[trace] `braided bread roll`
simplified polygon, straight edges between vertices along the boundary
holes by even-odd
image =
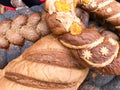
[[[103,37],[97,32],[93,30],[84,30],[80,35],[74,36],[73,36],[70,34],[69,33],[62,35],[59,37],[62,44],[68,47],[73,49],[72,52],[77,59],[80,63],[81,64],[86,67],[93,67],[98,69],[98,67],[100,71],[101,69],[101,71],[106,73],[111,74],[119,75],[120,73],[119,68],[118,70],[119,64],[119,43],[115,40],[111,38],[107,37]]]
[[[0,80],[0,88],[3,90],[22,90],[20,89],[25,90],[76,90],[85,78],[88,72],[88,69],[86,68],[81,67],[78,63],[72,56],[71,52],[60,43],[56,38],[51,35],[49,35],[45,37],[38,41],[33,45],[30,48],[26,49],[24,53],[19,57],[12,61],[6,66],[4,70],[4,74]]]
[[[44,16],[42,12],[42,15],[39,13],[35,13],[35,12],[30,15],[28,17],[27,15],[23,15],[23,14],[16,17],[15,19],[11,20],[5,20],[1,22],[0,23],[0,48],[8,48],[10,43],[17,45],[24,45],[22,44],[26,41],[24,40],[27,40],[34,42],[37,41],[40,37],[48,34],[49,32],[48,28],[44,19],[45,14]],[[43,24],[40,23],[43,22]],[[42,16],[42,18],[40,17]]]
[[[84,5],[81,7],[88,11],[90,12],[90,11],[95,13],[97,15],[103,18],[107,21],[111,23],[111,24],[115,26],[116,29],[120,29],[120,8],[119,10],[120,6],[120,3],[115,0],[79,0],[79,5],[82,4]]]
[[[119,60],[119,44],[117,41],[110,37],[101,36],[98,32],[94,30],[90,30],[84,27],[84,26],[80,20],[78,20],[74,13],[75,11],[74,1],[73,0],[67,1],[68,0],[64,1],[60,0],[61,1],[51,1],[53,3],[47,3],[51,0],[47,0],[46,3],[46,7],[45,7],[48,12],[48,14],[46,17],[47,23],[50,28],[50,29],[54,34],[59,35],[60,42],[65,46],[71,49],[73,54],[79,62],[81,64],[86,67],[93,68],[93,67],[103,72],[110,74],[120,75],[120,71],[118,67],[119,65],[120,67]],[[64,28],[66,32],[58,33],[59,32],[63,31],[62,30],[61,28]],[[62,7],[64,4],[69,6],[66,8]],[[76,23],[79,25],[74,25],[74,22]],[[61,17],[60,17],[60,13],[62,13]],[[70,15],[66,15],[68,12],[69,14]],[[108,0],[107,0],[107,2],[111,2]],[[50,20],[51,22],[53,24],[50,24]],[[69,25],[68,28],[67,27],[66,29],[67,25]],[[72,21],[72,17],[74,17],[73,19]],[[77,20],[79,21],[77,22],[76,20]],[[57,6],[56,4],[57,2]],[[59,14],[57,14],[58,12]],[[64,16],[65,14],[66,16]],[[59,21],[59,25],[58,23]],[[68,23],[69,22],[71,23]]]
[[[18,14],[18,10],[14,11],[7,12],[3,15],[0,15],[7,18],[6,19],[0,22],[0,56],[1,60],[0,61],[0,69],[4,68],[10,61],[16,58],[24,52],[24,50],[30,46],[39,39],[46,35],[50,33],[50,31],[47,26],[46,24],[45,17],[46,13],[42,12],[43,13],[35,13],[37,12],[30,10],[32,9],[25,9],[25,12],[22,8],[23,11],[21,11],[20,9]],[[15,16],[13,15],[17,13],[17,16]],[[10,17],[8,16],[10,13]],[[1,20],[2,17],[0,17]],[[24,15],[23,13],[24,11]],[[40,9],[40,6],[39,7]]]

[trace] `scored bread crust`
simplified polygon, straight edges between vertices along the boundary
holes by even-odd
[[[6,72],[16,73],[24,75],[29,77],[34,78],[38,80],[49,82],[53,82],[66,83],[70,83],[77,82],[81,76],[82,71],[78,70],[80,69],[75,70],[77,69],[66,68],[60,67],[58,66],[45,64],[33,62],[26,60],[19,61],[15,60],[15,61],[8,65],[8,68],[6,68]],[[43,72],[44,69],[44,74]],[[66,73],[61,73],[64,72]],[[12,68],[12,72],[11,70]],[[57,74],[54,74],[55,73]]]
[[[5,78],[2,78],[0,81],[1,84],[0,85],[1,89],[4,90],[17,90],[15,89],[20,90],[77,90],[77,88],[75,87],[78,87],[79,83],[78,84],[78,85],[74,87],[70,88],[60,89],[48,88],[50,89],[40,89],[26,86],[16,83]],[[81,82],[81,81],[80,80],[80,82]]]
[[[37,42],[29,48],[25,50],[25,52],[19,57],[10,62],[5,68],[5,75],[1,78],[0,83],[0,87],[4,90],[10,89],[15,90],[17,87],[17,90],[19,90],[18,88],[26,90],[28,89],[30,90],[34,90],[36,88],[35,90],[77,90],[77,89],[79,86],[83,81],[87,75],[87,74],[89,70],[88,68],[84,68],[79,65],[75,59],[71,56],[70,51],[66,48],[59,42],[57,38],[51,35],[48,35]],[[57,53],[61,52],[62,50],[65,52],[62,52],[61,57],[64,57],[62,58],[55,58],[57,57]],[[52,52],[56,52],[56,54],[54,54],[51,58],[50,56]],[[68,63],[62,66],[62,59],[64,63]],[[47,53],[42,52],[41,50],[45,50]],[[9,85],[7,84],[10,84],[9,88],[5,86]],[[44,59],[39,59],[39,58],[43,58]],[[37,52],[37,57],[36,55]],[[54,59],[56,60],[51,60]],[[32,58],[31,56],[32,54]],[[49,59],[50,57],[50,61]],[[65,58],[65,62],[64,60]],[[57,65],[56,63],[57,61]],[[30,88],[34,88],[32,89]],[[47,52],[48,51],[50,52]],[[64,55],[65,54],[67,55]],[[44,56],[46,57],[43,57]],[[58,64],[59,63],[61,64]],[[15,84],[17,85],[14,85]]]

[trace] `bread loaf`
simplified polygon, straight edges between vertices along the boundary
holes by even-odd
[[[5,73],[1,79],[0,80],[0,88],[3,90],[22,90],[45,90],[77,90],[78,86],[82,83],[86,76],[88,72],[88,69],[81,66],[78,63],[73,57],[70,51],[61,44],[54,36],[50,35],[48,35],[37,42],[29,48],[25,50],[25,52],[19,57],[9,63],[5,68]]]
[[[45,19],[44,15],[45,13],[43,12],[42,14],[33,12],[33,13],[28,16],[23,14],[22,14],[11,20],[10,19],[2,21],[1,23],[0,21],[0,48],[8,48],[10,43],[21,46],[24,44],[25,40],[28,40],[34,42],[36,41],[41,37],[45,35],[49,34],[49,32],[48,28],[46,24],[46,20],[45,22],[44,17]]]

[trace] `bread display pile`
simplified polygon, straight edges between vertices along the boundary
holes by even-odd
[[[27,40],[34,42],[37,41],[40,37],[47,34],[48,33],[49,33],[45,24],[46,24],[44,20],[43,21],[43,17],[41,20],[41,14],[39,13],[35,13],[35,12],[31,14],[30,14],[29,18],[27,15],[23,15],[23,14],[16,17],[15,19],[11,20],[5,20],[0,23],[1,27],[0,25],[0,48],[8,48],[10,43],[17,45],[24,45],[22,44],[26,41],[24,40]],[[43,13],[42,16],[44,17]],[[42,31],[43,29],[44,31]],[[47,31],[45,31],[46,29]]]
[[[48,25],[50,29],[54,34],[58,35],[60,42],[65,46],[71,49],[72,49],[72,53],[75,57],[80,63],[81,64],[86,67],[93,67],[105,73],[111,74],[120,75],[119,66],[120,64],[118,63],[119,61],[119,43],[111,37],[102,36],[96,31],[88,28],[83,25],[85,24],[82,24],[81,20],[76,17],[75,11],[75,7],[74,0],[66,1],[68,0],[64,1],[60,0],[61,1],[53,1],[53,3],[48,3],[51,1],[47,0],[46,3],[45,8],[47,11],[46,20]],[[66,7],[62,7],[63,4]],[[117,72],[116,70],[117,68]]]
[[[90,4],[88,0],[81,0],[81,2],[78,0],[46,0],[44,7],[44,12],[40,13],[33,12],[29,15],[23,14],[17,16],[16,18],[12,19],[3,20],[0,24],[0,53],[2,53],[13,45],[19,46],[22,48],[27,41],[35,43],[23,52],[22,51],[20,56],[10,62],[4,69],[0,70],[0,90],[107,90],[105,89],[114,90],[119,90],[119,78],[120,72],[119,68],[120,64],[119,41],[119,37],[115,33],[108,31],[103,27],[97,27],[100,26],[95,23],[89,23],[89,13],[87,13],[82,9],[76,7],[78,3],[79,6],[82,2],[84,5]],[[4,54],[8,57],[11,55]],[[2,59],[5,57],[1,55]],[[116,83],[116,85],[113,84]],[[81,7],[84,8],[86,7]]]

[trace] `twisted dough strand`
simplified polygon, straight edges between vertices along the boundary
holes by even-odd
[[[42,13],[42,18],[41,18],[41,14],[39,13],[34,13],[36,12],[32,13],[30,16],[24,15],[20,15],[15,18],[16,19],[10,20],[5,20],[0,23],[0,48],[8,48],[10,43],[17,45],[24,45],[22,44],[26,41],[24,40],[28,40],[34,42],[38,40],[41,36],[42,34],[42,36],[48,34],[49,32],[48,28],[47,28],[45,20],[43,18],[44,18],[43,15],[44,16]],[[45,23],[41,25],[40,23],[43,22]],[[45,29],[45,31],[42,30]]]
[[[79,19],[79,24],[82,30],[81,33],[74,35],[69,31],[68,26],[67,29],[63,23],[70,20],[68,18],[72,18],[72,16],[75,16],[75,9],[73,8],[69,8],[71,9],[67,12],[63,10],[63,12],[57,10],[57,7],[55,7],[55,0],[53,3],[51,0],[52,3],[52,5],[47,2],[48,1],[50,1],[50,0],[47,0],[46,3],[46,9],[48,13],[46,17],[47,23],[50,29],[54,34],[59,35],[59,39],[61,43],[65,46],[69,48],[71,48],[73,55],[76,57],[80,64],[81,64],[86,67],[93,67],[98,69],[102,71],[103,72],[108,71],[105,73],[120,75],[120,71],[116,72],[116,69],[120,69],[113,63],[116,63],[116,58],[118,62],[119,54],[119,43],[115,40],[110,37],[101,36],[98,32],[94,30],[90,30],[84,27],[81,21]],[[111,0],[106,0],[106,2],[103,0],[99,0],[98,2],[102,2],[102,3],[95,3],[97,4],[94,5],[99,4],[99,8],[102,8],[112,2],[114,2],[114,0],[110,1]],[[56,13],[61,13],[65,15],[67,13],[71,13],[70,15],[66,16],[61,16],[61,17]],[[65,32],[60,33],[64,27]],[[75,19],[76,22],[76,18],[74,18],[74,20],[71,19],[71,22],[74,22]],[[72,23],[69,23],[69,29],[71,24],[72,26]],[[90,5],[93,5],[92,2],[90,2]],[[103,1],[104,2],[105,2],[103,6],[102,6]],[[75,26],[73,30],[76,30],[76,28]],[[68,3],[67,0],[66,1],[65,3]],[[72,0],[71,0],[72,4],[71,5],[73,4]],[[92,10],[94,9],[93,7]],[[97,2],[97,0],[95,1]],[[88,4],[89,6],[89,3]],[[118,65],[119,67],[119,64]]]
[[[80,4],[84,4],[84,5],[81,7],[83,8],[90,12],[90,11],[93,12],[99,16],[103,18],[107,21],[111,23],[111,24],[115,26],[116,29],[120,29],[120,8],[119,10],[120,6],[120,3],[115,0],[88,0],[90,1],[87,5],[86,3],[85,5],[83,1],[84,1],[86,0],[81,0],[81,3],[80,1],[79,6]]]

